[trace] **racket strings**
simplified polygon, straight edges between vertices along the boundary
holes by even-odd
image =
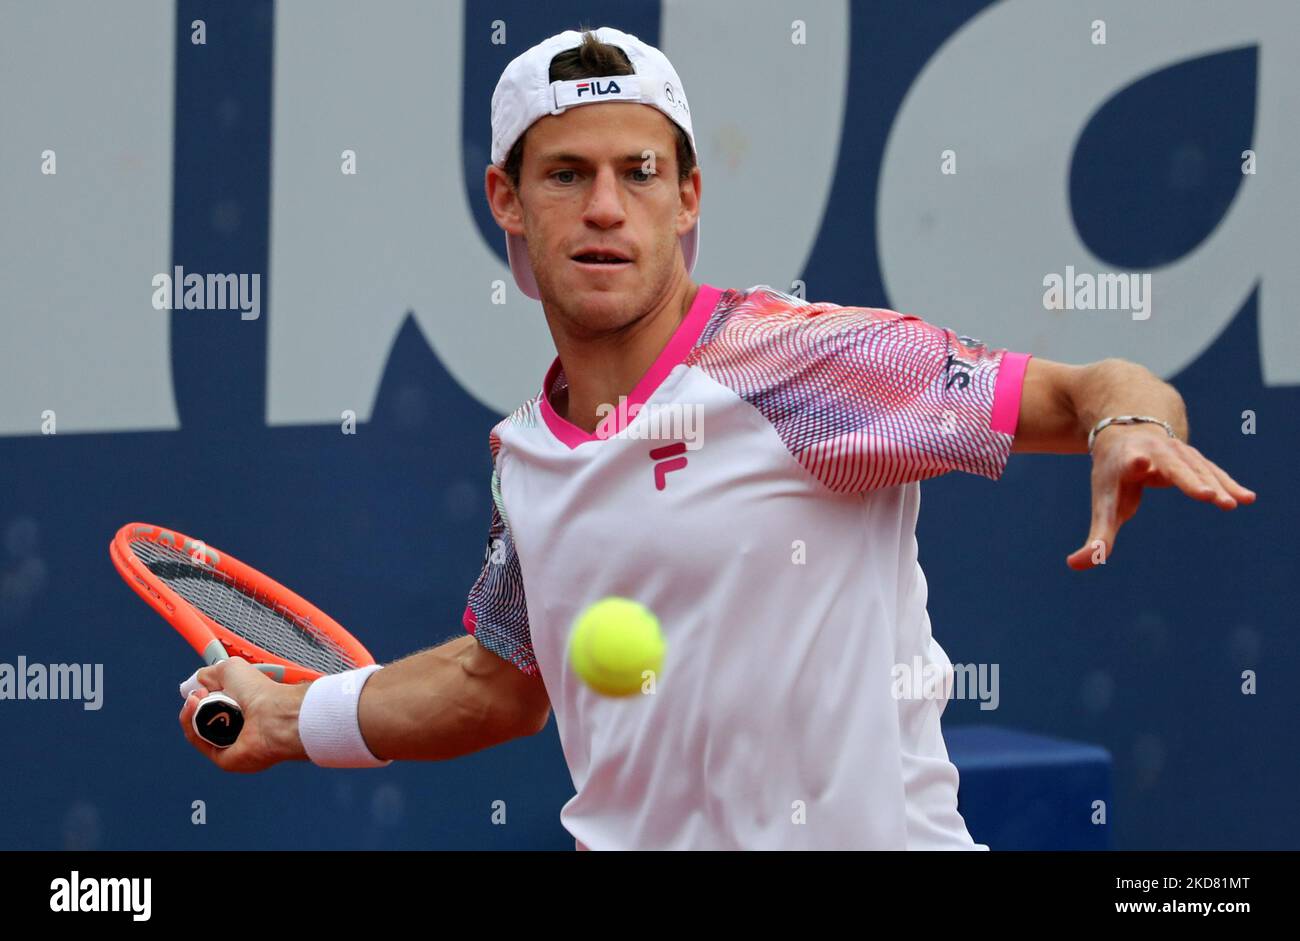
[[[355,661],[325,633],[313,625],[309,619],[229,575],[197,561],[184,551],[145,540],[134,540],[129,545],[136,557],[156,576],[202,613],[232,633],[284,659],[326,674],[342,672],[357,667]]]

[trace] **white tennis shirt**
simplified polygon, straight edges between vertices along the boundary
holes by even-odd
[[[1028,355],[1008,352],[892,311],[806,302],[761,285],[742,292],[701,285],[692,306],[647,374],[593,436],[557,415],[549,397],[567,384],[557,356],[537,396],[492,428],[493,507],[485,564],[469,595],[464,624],[485,647],[530,673],[541,671],[576,792],[560,812],[579,849],[977,849],[957,808],[958,777],[939,730],[943,698],[896,698],[892,667],[922,661],[952,667],[932,635],[915,536],[920,480],[956,469],[997,479],[1009,458]],[[570,627],[585,606],[610,595],[633,598],[657,613],[668,651],[653,693],[608,699],[587,688],[569,668],[565,653]]]

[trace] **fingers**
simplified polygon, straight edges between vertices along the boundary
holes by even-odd
[[[220,691],[225,688],[222,679],[227,661],[222,660],[212,665],[200,669],[195,673],[194,678],[205,689],[211,691]]]
[[[1105,563],[1113,551],[1119,528],[1133,516],[1139,504],[1143,486],[1166,486],[1180,483],[1200,492],[1204,486],[1191,468],[1182,463],[1158,462],[1150,454],[1143,452],[1121,460],[1116,470],[1116,463],[1100,463],[1095,465],[1092,477],[1092,516],[1087,541],[1066,558],[1067,565],[1074,570],[1085,570]]]
[[[186,740],[212,762],[224,770],[238,770],[238,756],[231,754],[237,746],[225,749],[218,748],[200,737],[193,728],[193,717],[201,700],[211,692],[230,691],[229,683],[237,682],[239,665],[248,666],[247,661],[240,657],[233,657],[200,669],[181,687],[185,700],[178,718]]]
[[[1208,470],[1224,491],[1239,503],[1248,505],[1256,500],[1256,493],[1240,484],[1212,461],[1202,455],[1194,449],[1190,449]]]
[[[1094,480],[1093,487],[1092,515],[1088,537],[1084,545],[1077,549],[1067,557],[1067,565],[1074,570],[1086,570],[1104,562],[1109,555],[1120,523],[1117,510],[1118,489],[1115,484]]]
[[[1176,470],[1175,483],[1185,494],[1203,502],[1212,502],[1230,508],[1235,507],[1236,503],[1220,485],[1217,479],[1188,453],[1169,456],[1168,463]]]
[[[267,689],[276,685],[274,680],[242,658],[233,657],[217,665],[222,667],[219,677],[220,689],[241,702],[248,698],[258,696]]]
[[[198,681],[198,669],[190,677],[180,684],[179,689],[182,699],[186,698],[192,693],[200,693],[206,695],[207,689]]]
[[[1066,558],[1067,566],[1076,571],[1081,571],[1093,568],[1095,564],[1100,564],[1099,559],[1104,559],[1106,552],[1104,546],[1091,543],[1076,550]]]
[[[1190,445],[1178,441],[1173,443],[1179,464],[1193,477],[1183,477],[1179,485],[1188,495],[1205,502],[1211,502],[1225,510],[1233,509],[1239,504],[1253,503],[1256,498],[1256,494],[1236,481],[1221,468]],[[1198,481],[1194,490],[1182,485],[1191,479]]]
[[[1147,454],[1139,454],[1129,460],[1122,475],[1125,480],[1139,481],[1151,474],[1153,469],[1153,462]]]
[[[1123,459],[1124,467],[1121,473],[1122,480],[1153,487],[1175,486],[1193,498],[1202,499],[1213,494],[1207,492],[1207,482],[1201,478],[1197,471],[1182,458],[1172,446],[1162,441],[1152,449],[1159,449],[1159,453],[1153,454],[1149,450]]]
[[[1189,465],[1193,466],[1214,492],[1213,502],[1225,510],[1233,509],[1240,503],[1248,504],[1254,502],[1256,494],[1238,483],[1219,467],[1192,448],[1188,448],[1185,457]]]
[[[1156,487],[1175,486],[1188,496],[1199,501],[1215,503],[1225,509],[1233,509],[1237,502],[1223,487],[1199,453],[1185,445],[1179,447],[1170,442],[1156,458],[1144,453],[1131,458],[1123,476],[1125,480]]]
[[[248,661],[241,657],[235,656],[217,662],[209,666],[199,669],[191,679],[195,681],[208,691],[220,691],[227,690],[234,681],[232,674],[237,678],[240,668],[235,664],[248,665]]]
[[[1180,441],[1157,439],[1158,443],[1146,445],[1140,453],[1113,452],[1108,460],[1096,460],[1092,477],[1093,503],[1089,536],[1086,544],[1067,556],[1067,565],[1074,570],[1084,570],[1104,562],[1112,550],[1118,530],[1136,511],[1143,487],[1175,486],[1188,496],[1229,510],[1255,501],[1257,494],[1242,485],[1194,448]]]
[[[1214,503],[1224,509],[1232,509],[1239,503],[1253,502],[1256,494],[1235,481],[1225,472],[1193,447],[1175,439],[1156,439],[1144,443],[1149,449],[1128,457],[1122,475],[1125,481],[1141,482],[1147,486],[1175,486],[1194,499]]]
[[[1066,560],[1067,566],[1074,570],[1083,571],[1105,563],[1109,556],[1114,542],[1113,534],[1109,539],[1099,536],[1090,536],[1087,542],[1068,556]]]

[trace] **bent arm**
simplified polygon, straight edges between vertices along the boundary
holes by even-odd
[[[394,663],[369,675],[359,697],[357,719],[366,746],[377,759],[438,760],[459,756],[540,731],[549,717],[550,703],[540,675],[530,676],[481,646],[473,636],[466,635]],[[240,658],[231,658],[199,670],[196,677],[204,689],[188,696],[178,720],[189,742],[225,771],[257,772],[285,760],[308,759],[299,732],[299,717],[310,683],[287,686],[277,683]],[[202,695],[212,691],[227,691],[243,708],[245,724],[238,741],[228,749],[218,749],[198,737],[190,723]]]
[[[519,737],[535,734],[546,725],[551,705],[540,675],[530,676],[486,649],[469,634],[393,663],[372,675],[363,688],[359,704],[359,724],[368,748],[378,758],[400,760],[442,760],[470,753]]]

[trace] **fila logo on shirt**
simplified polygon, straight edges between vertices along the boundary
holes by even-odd
[[[612,94],[618,94],[622,92],[616,81],[610,81],[602,86],[599,80],[579,83],[575,87],[577,95],[581,99],[584,95],[595,96],[602,96]]]
[[[677,442],[651,450],[649,454],[650,459],[657,462],[654,468],[655,488],[661,492],[666,488],[666,475],[671,472],[685,468],[688,462],[686,456],[677,456],[685,454],[687,448],[685,442]]]

